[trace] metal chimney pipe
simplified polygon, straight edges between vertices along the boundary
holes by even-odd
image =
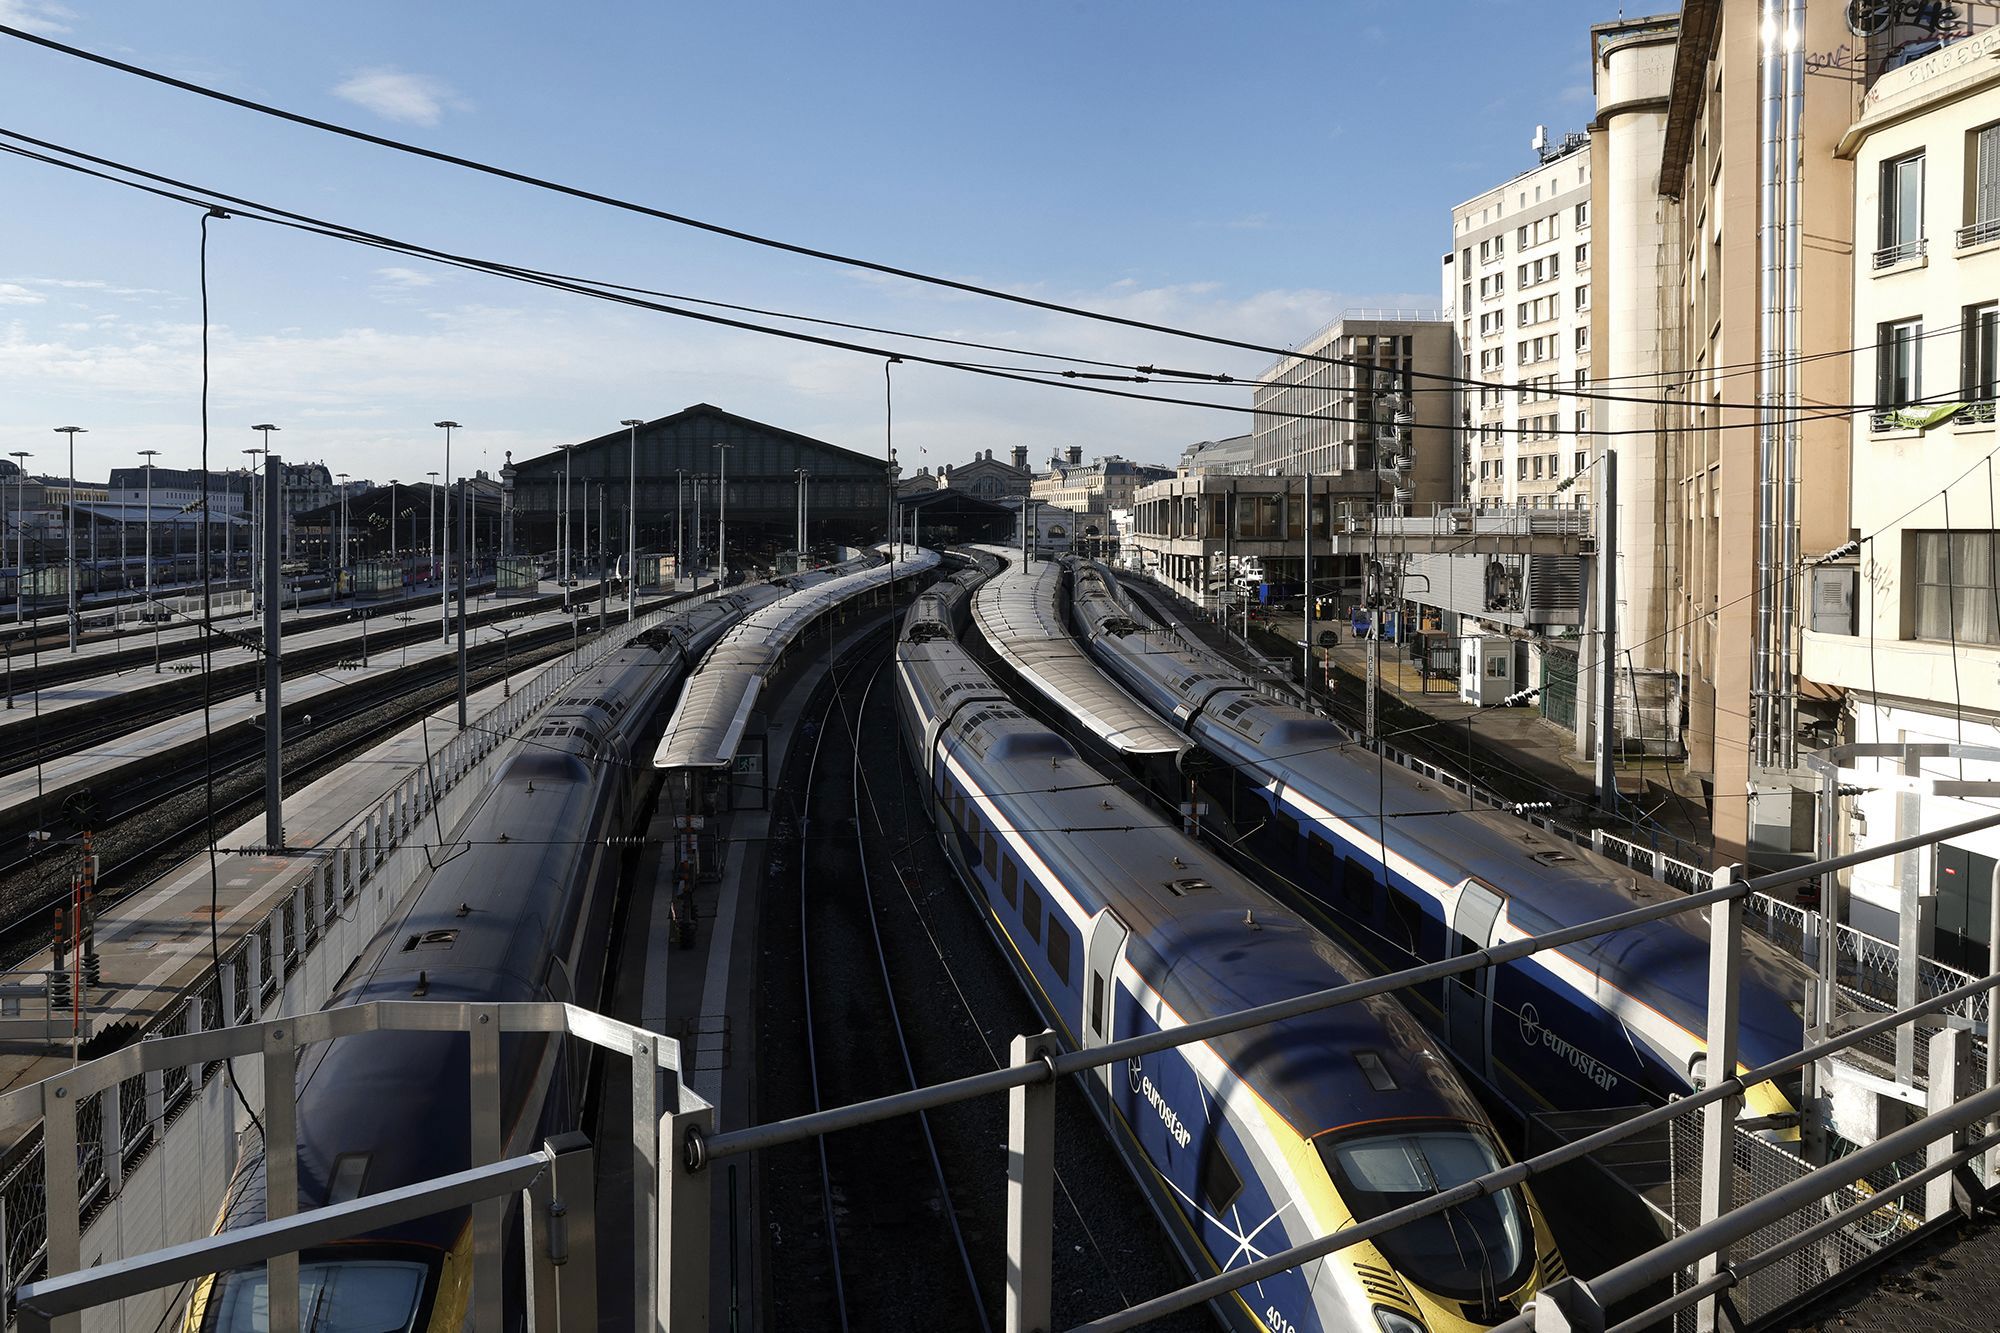
[[[1759,122],[1759,307],[1760,327],[1757,453],[1757,514],[1754,599],[1756,628],[1750,683],[1753,759],[1758,768],[1771,764],[1772,711],[1770,700],[1773,630],[1773,554],[1776,511],[1775,476],[1779,363],[1779,225],[1778,138],[1780,126],[1780,53],[1782,0],[1764,0],[1760,55],[1761,96]]]
[[[1799,627],[1798,603],[1800,539],[1798,459],[1800,438],[1802,208],[1801,181],[1803,162],[1804,0],[1791,0],[1784,36],[1785,86],[1784,194],[1785,198],[1784,264],[1784,348],[1783,377],[1782,520],[1779,530],[1777,676],[1774,727],[1778,764],[1788,770],[1797,766],[1797,675],[1794,645]]]

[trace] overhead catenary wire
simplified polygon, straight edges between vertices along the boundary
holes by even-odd
[[[1141,402],[1243,415],[1335,423],[1373,424],[1372,419],[1313,410],[1302,411],[1135,392],[1077,380],[1051,378],[1038,368],[998,366],[864,344],[707,313],[569,279],[401,241],[182,181],[0,128],[0,136],[42,146],[109,169],[103,172],[31,150],[0,143],[0,150],[208,211],[228,204],[232,218],[269,224],[503,278],[695,321],[873,357],[890,357],[954,371]],[[1488,430],[1544,438],[1614,438],[1622,436],[1699,435],[1754,428],[1751,422],[1718,422],[1670,427],[1649,426],[1615,430],[1569,427],[1540,430],[1524,426],[1488,426]],[[1851,408],[1823,406],[1797,415],[1803,420],[1845,419],[1857,413],[1882,411],[1880,403]],[[110,171],[124,172],[173,187],[167,190],[112,175]],[[1647,405],[1675,405],[1679,400],[1644,400]],[[1018,355],[1051,357],[1057,355],[1017,350]]]
[[[1043,299],[756,233],[393,138],[303,114],[179,78],[1,23],[0,34],[148,81],[312,129],[534,188],[765,248],[1061,315],[1272,357],[1374,370],[1372,362],[1278,347]],[[1452,385],[1512,389],[1517,386],[1443,372],[1411,371],[1410,378]],[[1658,405],[1661,400],[1591,392],[1572,396],[1595,401],[1622,401]],[[1710,404],[1755,410],[1756,404]]]

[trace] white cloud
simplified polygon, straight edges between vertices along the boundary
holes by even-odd
[[[69,20],[77,18],[74,11],[50,0],[0,0],[0,22],[30,32],[49,35],[71,31]]]
[[[30,290],[26,287],[13,283],[0,283],[0,305],[30,305],[43,303],[47,299],[39,293]]]
[[[390,67],[375,67],[361,70],[333,88],[334,94],[386,119],[424,126],[436,126],[446,108],[464,109],[465,105],[442,80],[426,75],[406,73]]]
[[[388,286],[404,289],[411,289],[429,287],[435,284],[436,280],[435,276],[418,270],[406,267],[386,267],[374,270],[375,276]]]

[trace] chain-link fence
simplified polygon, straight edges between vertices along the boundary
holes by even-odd
[[[1927,1220],[1924,1190],[1913,1189],[1804,1248],[1743,1277],[1729,1296],[1743,1325],[1753,1325],[1823,1289],[1842,1274],[1863,1265],[1885,1249],[1915,1235]],[[1756,1231],[1732,1248],[1733,1255],[1747,1256],[1776,1247],[1924,1168],[1922,1153],[1906,1157]],[[1813,1169],[1794,1152],[1741,1129],[1734,1131],[1732,1207],[1740,1207],[1799,1180]],[[1672,1173],[1670,1183],[1670,1225],[1677,1236],[1699,1225],[1702,1166],[1702,1113],[1695,1110],[1668,1123]],[[1675,1317],[1675,1333],[1693,1333],[1696,1312],[1690,1308]],[[1696,1280],[1692,1270],[1684,1270],[1675,1278],[1675,1291],[1686,1290]],[[1845,1155],[1853,1146],[1836,1141],[1833,1156]]]

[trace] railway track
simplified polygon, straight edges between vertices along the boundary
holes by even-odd
[[[912,1088],[917,1080],[877,922],[869,852],[861,833],[862,789],[858,723],[882,670],[879,656],[871,654],[835,684],[815,736],[806,773],[807,797],[798,880],[806,1046],[814,1109],[848,1104]],[[920,1316],[953,1327],[991,1329],[928,1115],[884,1120],[817,1141],[821,1202],[831,1281],[817,1295],[832,1306],[813,1316],[800,1309],[786,1325],[849,1329],[895,1326]]]
[[[860,1045],[880,1046],[886,1083],[871,1096],[911,1086],[903,1058],[925,1086],[1004,1065],[1011,1037],[1043,1027],[933,836],[917,779],[905,757],[887,681],[860,699],[867,666],[850,676],[844,697],[854,730],[849,734],[838,702],[809,739],[802,721],[780,780],[759,926],[765,957],[760,981],[758,1121],[805,1113],[814,1107],[805,1061],[804,978],[791,953],[810,941],[815,990],[854,990],[867,1000],[858,1017],[815,1013],[819,1063],[852,1061]],[[1078,1086],[1059,1086],[1053,1289],[1056,1327],[1068,1327],[1186,1283],[1188,1277],[1128,1172],[1112,1152]],[[807,1142],[763,1154],[756,1169],[769,1271],[785,1275],[760,1297],[770,1327],[836,1328],[828,1228],[850,1237],[858,1202],[832,1158],[832,1191],[822,1191],[817,1146]],[[1005,1100],[988,1098],[931,1111],[928,1130],[950,1177],[951,1212],[963,1234],[989,1327],[1001,1325],[1005,1284]],[[970,1290],[941,1218],[921,1211],[932,1232],[921,1249],[889,1232],[877,1238],[861,1277],[893,1304],[871,1310],[847,1295],[848,1327],[975,1327]],[[929,1148],[906,1126],[907,1138],[860,1159],[864,1189],[900,1191],[905,1214],[939,1193],[929,1174]],[[801,882],[811,895],[845,900],[850,914],[838,947],[826,918],[802,912]],[[903,1021],[900,1044],[884,1015],[878,934],[889,960],[885,977]],[[1199,1310],[1158,1323],[1168,1333],[1201,1333],[1215,1325]],[[822,848],[838,848],[845,872],[817,859]],[[859,1097],[820,1090],[826,1106]],[[854,1265],[842,1260],[842,1285],[852,1289]],[[865,863],[869,896],[853,887]],[[841,787],[850,774],[860,787],[858,799]],[[809,772],[815,741],[823,746],[816,771]]]
[[[0,776],[69,754],[183,714],[201,691],[201,674],[196,673],[166,679],[179,682],[181,688],[165,687],[150,701],[142,694],[72,705],[25,724],[27,736],[0,751]],[[406,623],[370,632],[365,656],[358,638],[294,649],[284,654],[283,669],[289,677],[325,670],[433,639],[439,633],[435,622],[419,617],[400,616]],[[211,700],[219,701],[247,693],[261,682],[262,661],[242,661],[206,673]],[[482,625],[517,618],[543,608],[537,603],[509,604],[468,615],[468,625]],[[232,647],[257,646],[259,641],[243,630],[218,626],[216,633]],[[23,690],[17,688],[17,708],[30,707]],[[190,672],[193,662],[174,666],[176,672]],[[655,601],[641,606],[641,613],[663,604]]]
[[[85,645],[114,639],[131,643],[129,650],[83,658],[70,657],[63,632],[43,636],[38,649],[25,642],[10,648],[7,659],[16,705],[37,687],[47,688],[154,664],[155,652],[150,627],[121,634],[86,636],[79,641]],[[383,630],[384,646],[393,646],[385,636],[406,632],[420,639],[424,623],[433,623],[438,603],[435,591],[417,599],[400,599],[364,608],[372,622],[407,614],[413,624],[406,630]],[[481,608],[468,605],[469,625],[562,606],[565,600],[559,593],[518,602],[510,601]],[[239,644],[261,644],[261,628],[255,618],[243,615],[217,621],[214,632]],[[200,635],[192,634],[160,642],[158,656],[162,663],[195,656],[200,652]],[[304,621],[286,621],[284,634],[305,633],[343,623],[339,612],[331,611]],[[585,601],[585,589],[580,587],[571,591],[571,604]],[[185,628],[199,619],[185,617],[169,624]],[[594,583],[588,589],[590,602],[598,600]]]
[[[39,944],[51,904],[66,898],[73,859],[64,836],[76,831],[78,816],[90,817],[100,864],[99,891],[107,905],[206,845],[210,823],[207,768],[199,758],[170,770],[139,773],[119,789],[104,791],[84,809],[52,810],[45,823],[56,836],[46,848],[0,862],[0,955],[15,958]],[[332,770],[451,699],[456,693],[456,661],[447,657],[425,669],[401,674],[315,712],[313,727],[286,737],[286,787],[294,790]],[[217,742],[214,751],[214,828],[221,834],[263,809],[262,732],[256,730]],[[571,646],[567,629],[557,626],[504,654],[499,645],[468,659],[468,688],[475,691],[509,673],[565,654]]]

